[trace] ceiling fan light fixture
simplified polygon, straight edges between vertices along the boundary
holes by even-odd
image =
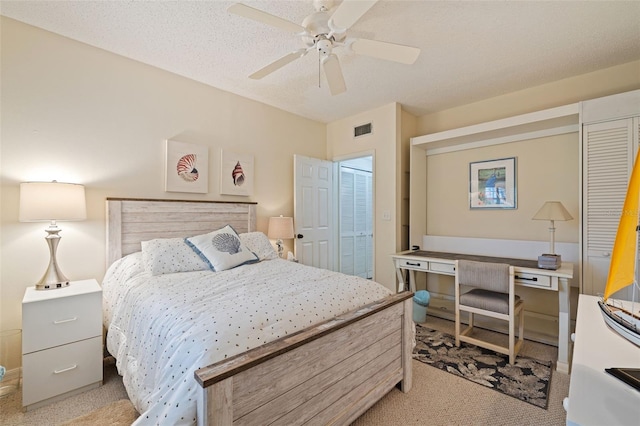
[[[321,55],[325,57],[331,54],[332,52],[332,45],[331,41],[325,38],[321,38],[316,44],[316,48]]]

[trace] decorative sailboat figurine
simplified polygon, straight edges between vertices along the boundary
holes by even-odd
[[[636,345],[640,347],[640,315],[634,309],[637,295],[640,293],[636,275],[638,263],[638,237],[640,230],[639,222],[640,174],[640,151],[635,162],[629,183],[625,200],[614,244],[609,272],[604,294],[602,300],[598,302],[606,324],[616,332]],[[610,297],[613,293],[632,285],[632,301],[630,310],[624,309],[620,304],[616,305]]]

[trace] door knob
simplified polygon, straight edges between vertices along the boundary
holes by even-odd
[[[296,237],[298,239],[302,239],[303,237],[303,235],[301,234],[297,234]]]

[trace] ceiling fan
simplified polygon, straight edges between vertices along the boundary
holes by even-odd
[[[272,73],[297,59],[301,58],[311,51],[317,50],[331,94],[336,95],[346,91],[346,86],[338,57],[333,53],[335,48],[348,47],[358,54],[393,61],[405,64],[413,64],[420,53],[420,48],[367,39],[352,38],[347,36],[347,30],[361,18],[378,0],[344,0],[330,13],[336,2],[332,0],[314,0],[313,4],[316,11],[304,19],[301,25],[240,3],[233,4],[227,9],[231,13],[269,25],[295,34],[300,37],[306,47],[299,49],[284,56],[250,75],[251,79],[260,79]]]

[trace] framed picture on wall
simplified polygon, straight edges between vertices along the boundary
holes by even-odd
[[[517,209],[516,168],[516,157],[506,158],[493,160],[474,162],[470,163],[469,169],[470,175],[470,184],[469,197],[471,209]]]
[[[200,145],[187,143],[171,140],[166,140],[165,171],[165,191],[170,192],[208,193],[208,147]]]
[[[221,194],[226,195],[230,195],[249,196],[253,195],[254,163],[254,159],[252,155],[243,155],[228,151],[222,150],[221,155],[221,175],[220,179],[221,185]]]

